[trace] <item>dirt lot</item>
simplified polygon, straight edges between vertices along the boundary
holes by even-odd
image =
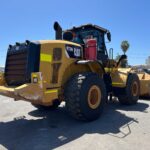
[[[40,112],[29,103],[21,101],[15,102],[9,98],[0,96],[0,150],[48,150],[52,149],[67,150],[88,150],[110,150],[149,150],[150,144],[150,100],[139,100],[138,104],[134,106],[123,106],[116,102],[111,102],[107,104],[103,114],[99,119],[93,122],[87,123],[77,121],[71,118],[67,113],[63,104],[55,111],[48,111]]]

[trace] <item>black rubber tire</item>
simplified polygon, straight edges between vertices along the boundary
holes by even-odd
[[[132,73],[134,74],[129,74],[128,77],[126,85],[126,87],[123,91],[121,95],[118,95],[119,102],[122,104],[127,105],[131,105],[136,104],[139,98],[140,92],[140,82],[138,77],[137,74]],[[135,96],[134,97],[131,91],[132,85],[134,82],[137,82],[138,86],[138,94]]]
[[[41,105],[33,104],[32,105],[37,108],[37,109],[41,111],[46,110],[53,110],[57,109],[61,102],[58,100],[56,100],[54,101],[52,106],[45,106]]]
[[[97,119],[103,111],[104,105],[106,102],[106,90],[104,82],[98,75],[94,73],[89,72],[87,73],[83,73],[75,74],[67,83],[65,87],[64,94],[65,99],[66,103],[66,107],[71,116],[75,118],[75,119],[87,121],[92,121]],[[95,109],[93,109],[89,107],[87,98],[90,87],[94,86],[92,85],[96,85],[101,91],[101,101],[97,108]]]

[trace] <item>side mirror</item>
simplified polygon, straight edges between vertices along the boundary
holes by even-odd
[[[64,31],[63,38],[63,39],[69,41],[73,40],[73,33],[70,31],[66,31],[65,33]]]
[[[111,33],[109,32],[107,32],[107,38],[109,41],[110,43],[111,41]]]

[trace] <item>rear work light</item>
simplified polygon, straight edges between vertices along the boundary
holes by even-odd
[[[38,83],[38,78],[37,77],[33,77],[33,83]]]
[[[38,83],[39,82],[39,78],[37,73],[32,73],[32,83]]]
[[[42,74],[41,72],[35,72],[31,74],[31,82],[34,83],[39,83],[37,84],[42,83],[43,79]]]

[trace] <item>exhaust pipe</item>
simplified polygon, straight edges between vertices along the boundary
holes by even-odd
[[[55,34],[57,34],[55,36],[56,40],[62,40],[62,29],[58,22],[55,22],[54,25]]]

